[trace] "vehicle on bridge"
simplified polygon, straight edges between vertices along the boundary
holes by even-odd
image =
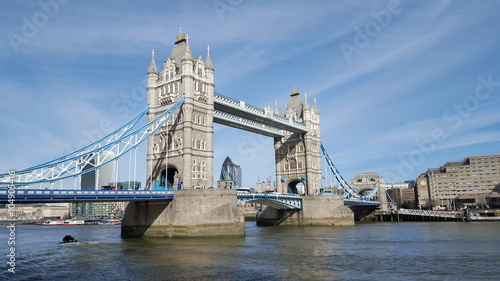
[[[120,190],[122,189],[115,186],[102,186],[101,190]]]

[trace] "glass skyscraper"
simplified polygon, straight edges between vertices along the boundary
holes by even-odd
[[[234,184],[238,187],[242,187],[242,182],[241,167],[230,159],[230,157],[226,157],[222,165],[220,177],[220,180],[232,180],[236,183]]]

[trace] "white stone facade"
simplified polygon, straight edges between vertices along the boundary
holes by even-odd
[[[320,131],[320,123],[319,112],[316,104],[309,106],[307,100],[302,100],[297,89],[293,89],[290,99],[286,107],[284,114],[286,117],[305,124],[308,132],[304,134],[300,134],[287,132],[284,138],[275,138],[274,142],[276,166],[276,182],[277,192],[282,193],[297,193],[305,196],[319,194],[322,181],[321,159],[320,144],[321,146]],[[280,114],[276,108],[275,113]]]
[[[176,39],[173,51],[164,63],[162,71],[158,72],[153,52],[151,64],[148,73],[148,103],[150,110],[148,116],[150,121],[169,108],[184,95],[185,102],[175,116],[152,137],[148,141],[147,164],[147,178],[146,189],[152,189],[156,186],[163,186],[176,187],[180,181],[183,189],[202,188],[212,187],[213,164],[213,119],[214,103],[213,99],[214,89],[214,71],[208,47],[205,62],[201,57],[194,59],[190,51],[188,39],[181,32]]]

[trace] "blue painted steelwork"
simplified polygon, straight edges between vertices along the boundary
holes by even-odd
[[[237,198],[238,196],[238,203],[249,202],[253,202],[260,203],[271,206],[276,209],[302,209],[302,197],[298,195],[269,194],[261,193],[238,193]]]
[[[17,189],[14,194],[15,204],[24,203],[36,203],[85,202],[104,202],[115,201],[164,200],[172,200],[174,196],[173,191],[136,190],[52,190],[30,189]],[[0,190],[0,204],[9,204],[8,197],[9,190]]]
[[[381,185],[376,185],[376,187],[367,194],[366,195],[362,195],[356,192],[354,188],[349,185],[344,179],[338,171],[331,160],[324,147],[322,143],[321,144],[321,150],[328,165],[330,169],[333,173],[335,177],[345,192],[344,194],[344,198],[348,198],[349,196],[355,198],[362,200],[365,200],[373,198],[380,186]]]
[[[81,202],[99,202],[122,201],[144,201],[167,200],[173,200],[174,196],[174,191],[170,190],[79,190],[66,190],[16,189],[13,193],[15,197],[13,202],[17,204],[22,203],[48,203]],[[302,209],[302,197],[297,195],[270,194],[241,192],[237,194],[238,203],[249,202],[254,202],[267,205],[277,209],[285,210]],[[345,205],[358,206],[379,206],[380,202],[355,199],[344,199]],[[10,190],[0,190],[0,204],[9,204],[8,195]]]
[[[272,113],[272,110],[266,110],[247,104],[243,101],[236,100],[232,98],[215,93],[214,94],[214,107],[217,112],[222,112],[226,114],[232,115],[244,118],[246,118],[241,120],[249,120],[267,126],[274,127],[280,130],[285,130],[297,133],[306,133],[307,129],[305,124],[279,114]]]
[[[49,182],[77,176],[93,171],[121,157],[131,150],[135,148],[145,140],[151,136],[168,121],[184,102],[184,96],[170,108],[150,122],[136,130],[131,132],[132,127],[122,127],[123,131],[117,130],[114,135],[109,135],[92,145],[85,147],[90,150],[82,149],[78,151],[34,167],[15,172],[15,185],[19,184],[23,185],[27,184]],[[115,156],[109,159],[99,160],[99,155],[106,151],[115,151],[119,151]],[[10,183],[10,174],[0,174],[0,184]],[[134,125],[145,115],[144,111],[140,115],[127,124]]]
[[[25,171],[35,170],[36,169],[58,164],[69,159],[72,159],[76,156],[80,156],[85,153],[85,151],[91,148],[91,150],[95,150],[95,148],[100,146],[101,143],[108,144],[113,141],[117,138],[120,138],[131,130],[149,111],[149,107],[148,107],[130,121],[118,129],[98,140],[80,149],[68,154],[52,160],[48,162],[41,164],[16,172],[17,173],[21,173]],[[4,176],[8,174],[0,174],[0,178]]]
[[[370,201],[358,199],[346,199],[348,198],[344,199],[344,203],[345,205],[356,206],[372,206],[377,207],[381,205],[381,203],[377,201]]]

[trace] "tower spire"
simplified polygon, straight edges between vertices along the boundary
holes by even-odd
[[[208,69],[213,69],[211,70],[215,69],[213,67],[212,61],[210,55],[210,47],[211,46],[207,45],[207,55],[205,63],[205,67]]]
[[[186,44],[185,51],[182,58],[183,62],[185,60],[192,60],[194,59],[192,54],[190,50],[190,48],[188,43],[185,38]]]
[[[186,38],[182,32],[182,28],[179,28],[179,34],[176,38],[175,44],[177,44],[181,42],[186,41]]]
[[[152,73],[156,73],[158,72],[157,69],[155,61],[155,53],[153,49],[151,53],[152,57],[151,62],[148,70],[148,74]]]

